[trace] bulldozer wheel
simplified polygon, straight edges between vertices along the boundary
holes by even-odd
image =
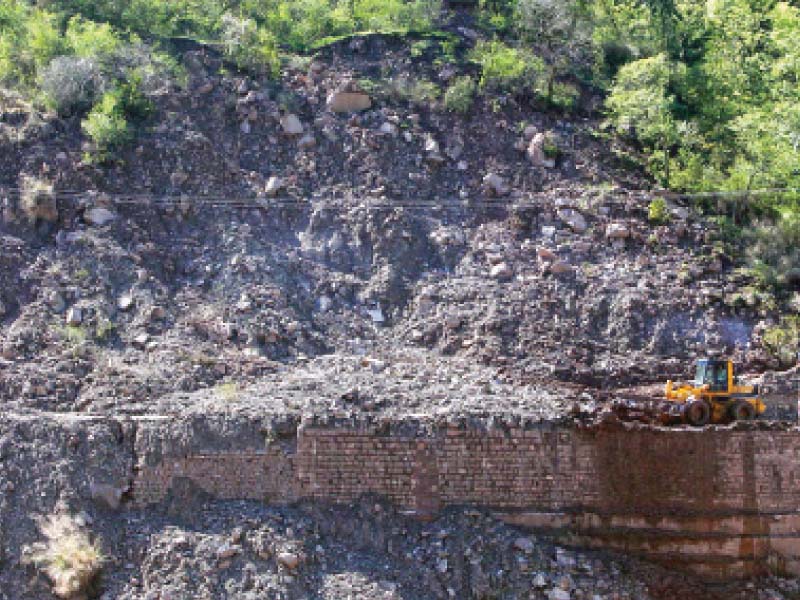
[[[730,416],[735,421],[741,421],[752,420],[755,416],[755,410],[752,404],[744,400],[738,400],[733,403],[730,409]]]
[[[706,425],[709,423],[711,415],[711,409],[707,402],[700,400],[692,400],[687,403],[684,409],[684,415],[686,422],[695,427],[701,427]]]

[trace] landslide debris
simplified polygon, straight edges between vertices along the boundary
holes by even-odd
[[[497,588],[508,598],[713,598],[714,593],[696,583],[625,559],[565,550],[470,511],[454,511],[430,525],[412,522],[384,507],[269,509],[255,504],[209,503],[191,514],[176,504],[161,513],[118,512],[129,484],[112,476],[131,469],[130,433],[100,423],[79,436],[69,425],[84,414],[300,413],[440,416],[492,411],[552,420],[573,412],[575,400],[592,400],[594,391],[684,375],[692,358],[710,351],[731,354],[755,372],[777,366],[762,344],[763,335],[786,307],[759,288],[726,246],[723,232],[691,204],[669,198],[664,223],[650,223],[651,181],[614,156],[593,113],[566,119],[511,98],[479,99],[466,117],[402,95],[419,79],[441,86],[459,73],[413,55],[403,37],[375,35],[332,44],[301,68],[289,65],[277,83],[226,73],[218,53],[188,42],[181,58],[187,81],[156,98],[155,123],[108,167],[84,163],[79,123],[25,109],[25,116],[4,123],[0,175],[0,400],[5,410],[29,415],[25,423],[0,422],[0,599],[50,598],[47,579],[20,564],[23,547],[38,541],[33,515],[71,509],[97,534],[111,559],[106,569],[103,598],[213,597],[338,598],[488,597]],[[794,582],[777,580],[724,591],[719,598],[777,598],[798,593]],[[65,413],[62,429],[37,423],[40,410]],[[375,91],[367,83],[393,80],[392,90]],[[333,112],[351,102],[359,112]]]

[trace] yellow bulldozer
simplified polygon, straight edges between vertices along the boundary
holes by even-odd
[[[667,381],[664,396],[659,399],[646,398],[619,400],[615,402],[613,408],[617,415],[626,420],[656,421],[665,424],[685,423],[699,428],[710,423],[718,424],[755,419],[766,411],[766,405],[759,396],[758,386],[740,385],[733,362],[728,360],[705,358],[697,361],[695,378],[691,381],[680,383]]]
[[[766,406],[759,396],[758,386],[741,386],[735,373],[734,363],[730,360],[702,359],[697,361],[695,380],[677,385],[670,381],[666,382],[665,397],[667,401],[676,405],[677,409],[669,412],[679,413],[683,421],[691,425],[700,427],[710,423],[723,423],[744,420],[752,420],[765,412]]]

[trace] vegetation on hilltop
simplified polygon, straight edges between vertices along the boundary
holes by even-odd
[[[466,114],[475,94],[512,94],[522,101],[533,100],[563,111],[576,107],[580,84],[604,96],[608,131],[638,145],[648,170],[663,186],[690,192],[800,189],[800,7],[798,0],[481,0],[476,3],[475,24],[484,39],[467,52],[456,53],[446,37],[440,44],[445,62],[471,61],[481,72],[475,80],[459,78],[445,96],[445,109]],[[216,45],[237,68],[267,77],[279,74],[281,53],[307,53],[332,39],[362,31],[434,32],[448,20],[441,0],[134,0],[122,3],[112,0],[0,0],[0,81],[63,115],[81,115],[84,133],[95,143],[94,158],[108,159],[152,113],[150,98],[154,88],[181,71],[168,52],[169,40],[182,36]],[[764,280],[776,282],[800,267],[797,251],[798,193],[787,191],[758,196],[758,201],[710,207],[726,216],[734,227],[768,216],[777,248],[789,248],[789,256],[763,252],[755,261],[763,266]]]

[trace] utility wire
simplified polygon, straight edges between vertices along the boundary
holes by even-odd
[[[351,194],[301,197],[286,195],[272,197],[260,196],[237,196],[212,194],[208,195],[202,194],[109,193],[92,190],[81,191],[73,190],[55,190],[45,194],[57,200],[78,202],[84,200],[96,199],[116,205],[138,205],[158,207],[189,205],[193,207],[202,206],[251,209],[359,201]],[[485,206],[490,207],[519,208],[539,206],[538,200],[550,200],[561,193],[568,199],[578,199],[586,194],[573,188],[556,188],[550,190],[526,193],[518,197],[496,197],[481,195],[432,199],[397,199],[366,195],[360,198],[363,208],[432,208]],[[597,192],[620,198],[662,198],[680,201],[703,200],[739,200],[772,195],[783,196],[800,195],[800,188],[768,188],[755,190],[740,190],[682,193],[663,190],[597,190]],[[11,196],[21,197],[27,191],[18,187],[0,187],[0,198]]]

